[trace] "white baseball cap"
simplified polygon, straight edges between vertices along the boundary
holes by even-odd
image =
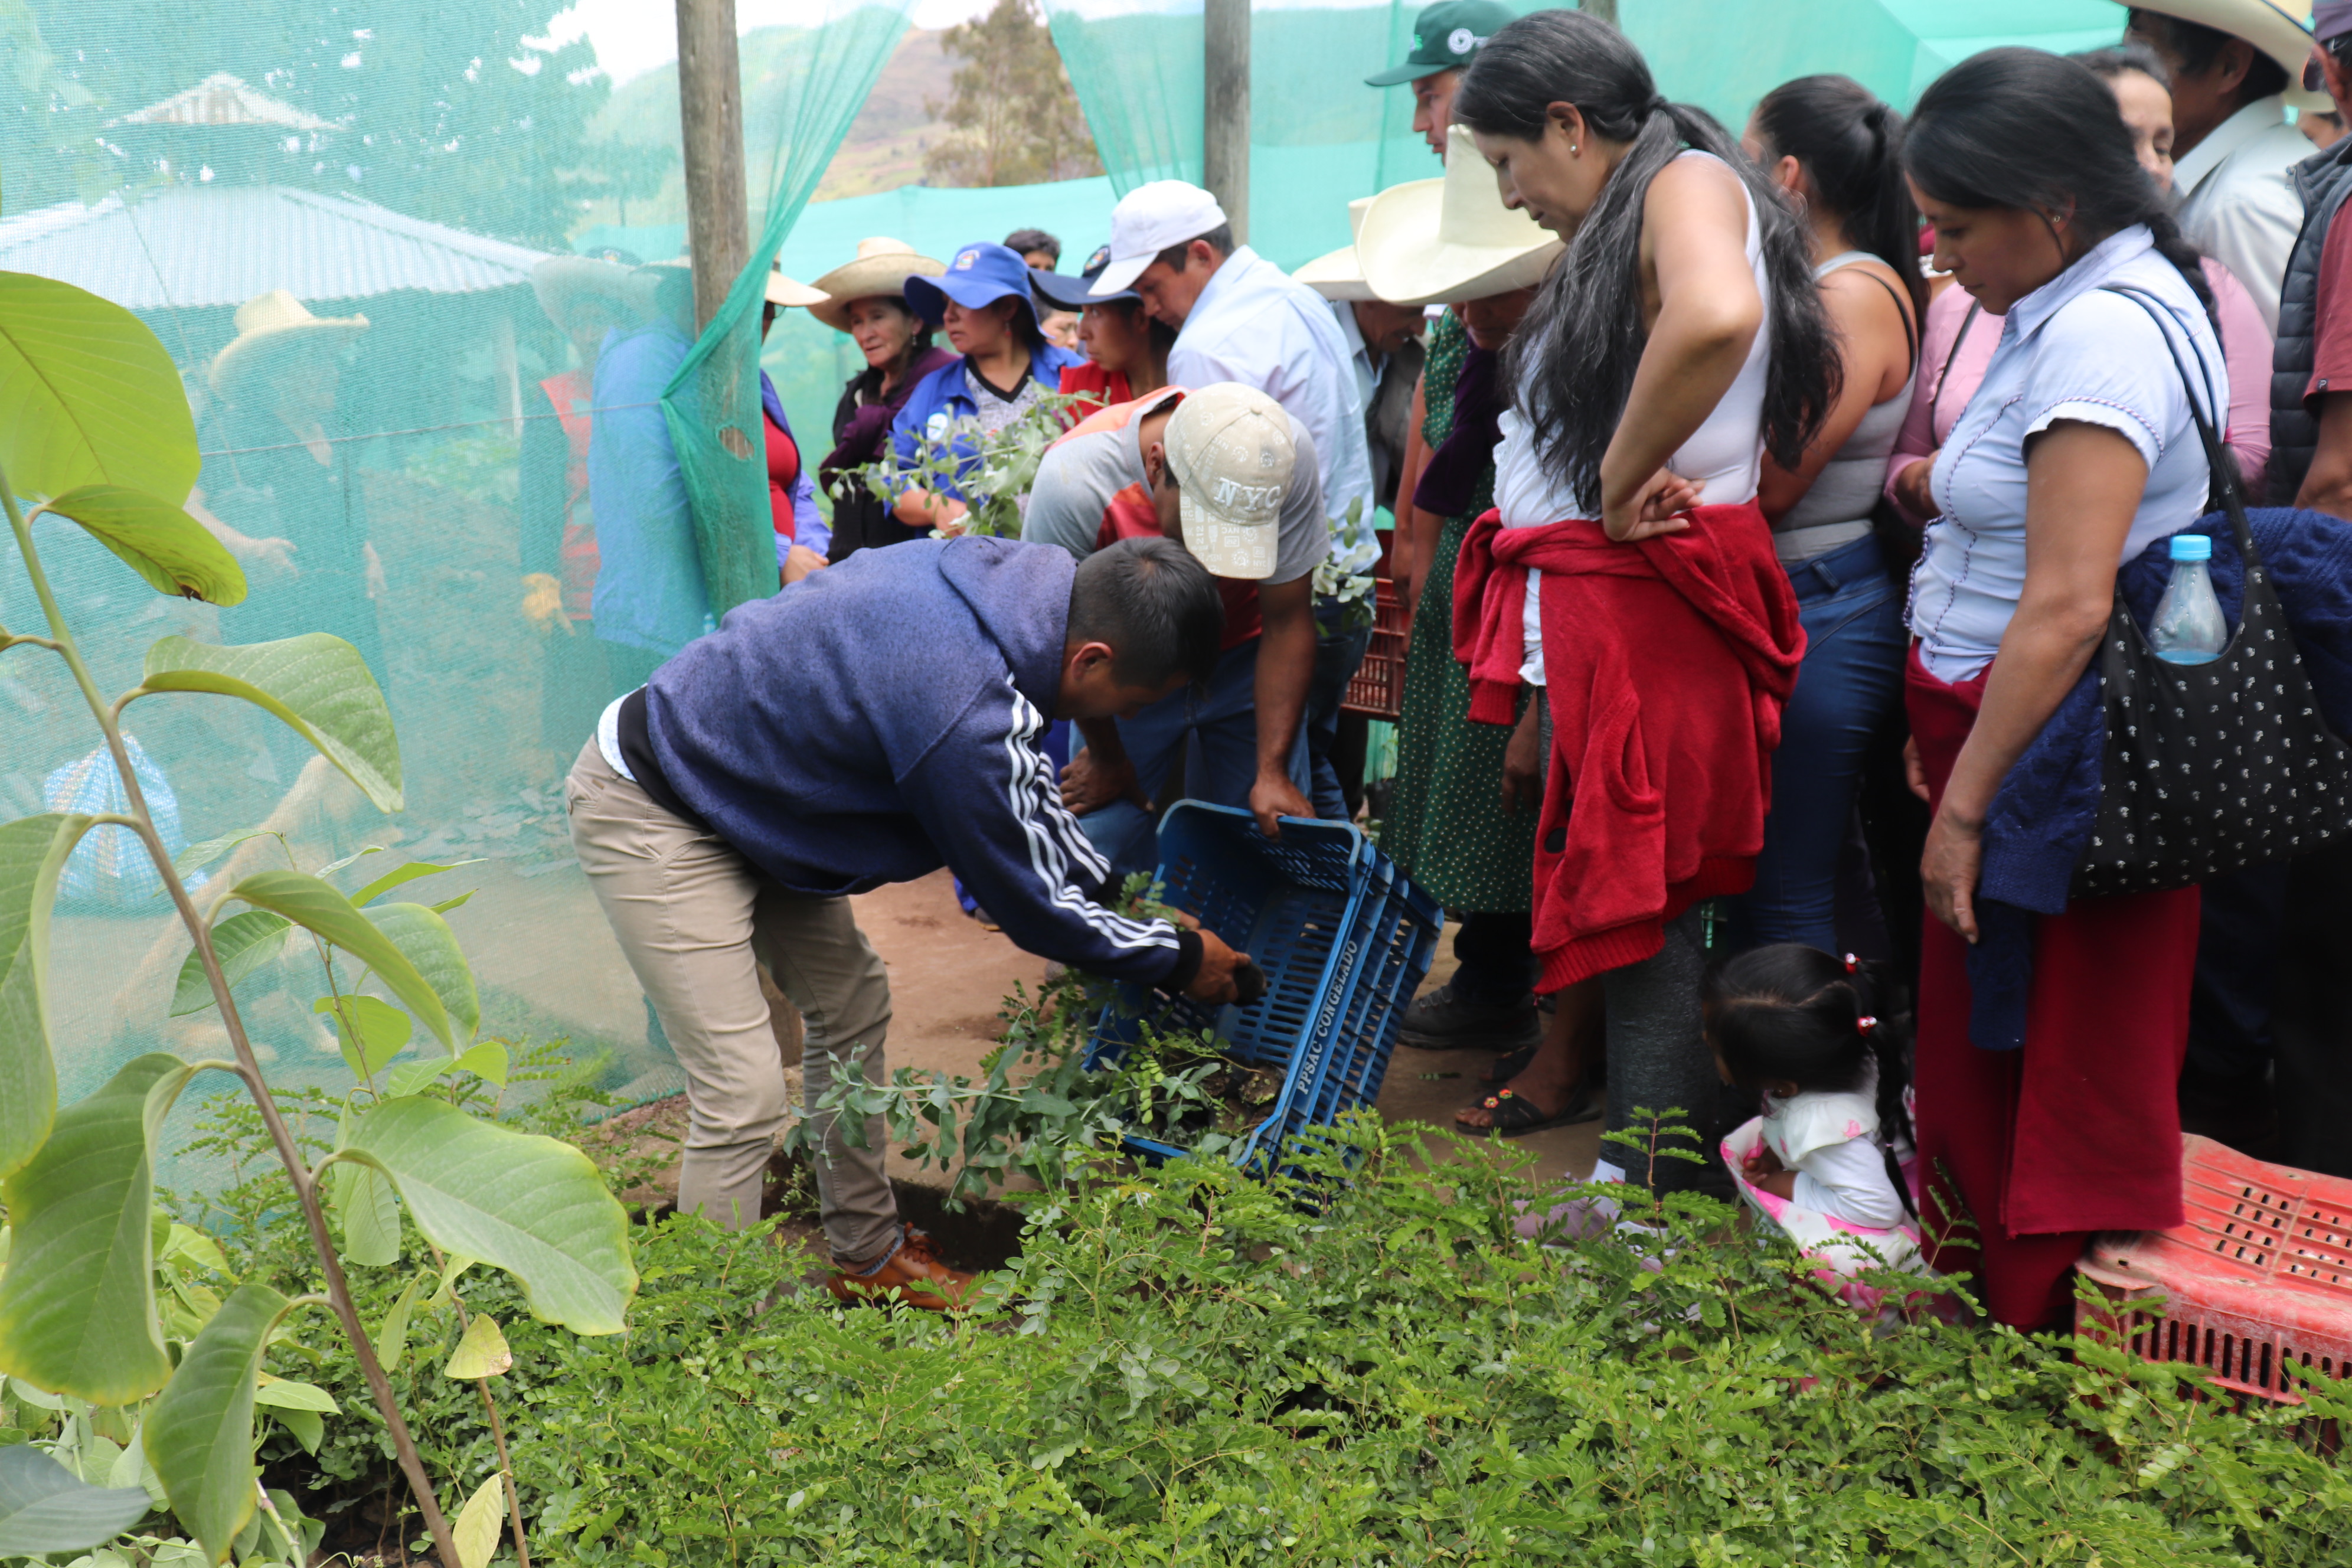
[[[1214,196],[1201,187],[1175,179],[1142,184],[1119,200],[1113,210],[1108,264],[1089,290],[1094,297],[1107,297],[1128,290],[1161,251],[1213,231],[1230,221]]]
[[[1170,420],[1163,439],[1167,460],[1181,493],[1180,513],[1184,546],[1216,576],[1262,581],[1276,567],[1280,513],[1292,479],[1297,457],[1287,416],[1278,403],[1262,392],[1235,383],[1219,383],[1189,393]]]

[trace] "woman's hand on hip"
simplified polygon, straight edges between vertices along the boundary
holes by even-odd
[[[1683,514],[1699,502],[1699,489],[1687,479],[1662,468],[1623,501],[1614,504],[1604,503],[1601,521],[1608,537],[1618,542],[1632,542],[1656,536],[1686,531],[1692,522]]]
[[[1939,810],[1933,818],[1926,841],[1920,869],[1927,904],[1937,919],[1972,944],[1979,940],[1979,930],[1973,905],[1983,863],[1982,824],[1967,825],[1948,810]]]

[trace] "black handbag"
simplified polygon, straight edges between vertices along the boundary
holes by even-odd
[[[2325,721],[2251,532],[2235,465],[2218,436],[2158,303],[2137,289],[2108,289],[2133,300],[2154,318],[2177,366],[2209,463],[2212,492],[2226,514],[2244,568],[2242,620],[2228,647],[2211,662],[2184,666],[2161,659],[2145,641],[2118,587],[2100,654],[2099,679],[2105,725],[2100,799],[2092,837],[2072,880],[2073,897],[2099,897],[2181,888],[2311,852],[2352,829],[2352,752]]]

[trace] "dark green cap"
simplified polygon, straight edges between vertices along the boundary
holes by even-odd
[[[1404,62],[1367,77],[1367,85],[1381,87],[1404,83],[1446,70],[1466,67],[1478,49],[1499,29],[1517,18],[1512,9],[1494,0],[1442,0],[1424,8],[1416,18],[1412,48]]]

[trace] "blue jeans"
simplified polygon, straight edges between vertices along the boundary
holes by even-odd
[[[1161,806],[1161,794],[1181,749],[1187,757],[1183,785],[1186,797],[1246,809],[1256,775],[1257,745],[1255,682],[1259,639],[1254,637],[1223,652],[1206,685],[1190,685],[1117,725],[1141,789]],[[1114,879],[1157,869],[1156,816],[1121,799],[1077,819],[1091,843],[1110,861]],[[1304,790],[1307,766],[1304,740],[1294,740],[1290,775]]]
[[[1317,601],[1318,641],[1307,703],[1305,726],[1312,783],[1303,785],[1319,818],[1345,821],[1349,815],[1339,780],[1331,760],[1341,703],[1369,647],[1370,628],[1336,633],[1329,628],[1341,613],[1337,600]]]
[[[1887,575],[1876,538],[1867,536],[1790,568],[1808,642],[1793,695],[1783,712],[1780,742],[1773,760],[1772,798],[1753,889],[1738,901],[1733,917],[1741,945],[1799,942],[1832,952],[1838,950],[1835,910],[1839,863],[1873,740],[1899,710],[1906,646],[1903,595]]]

